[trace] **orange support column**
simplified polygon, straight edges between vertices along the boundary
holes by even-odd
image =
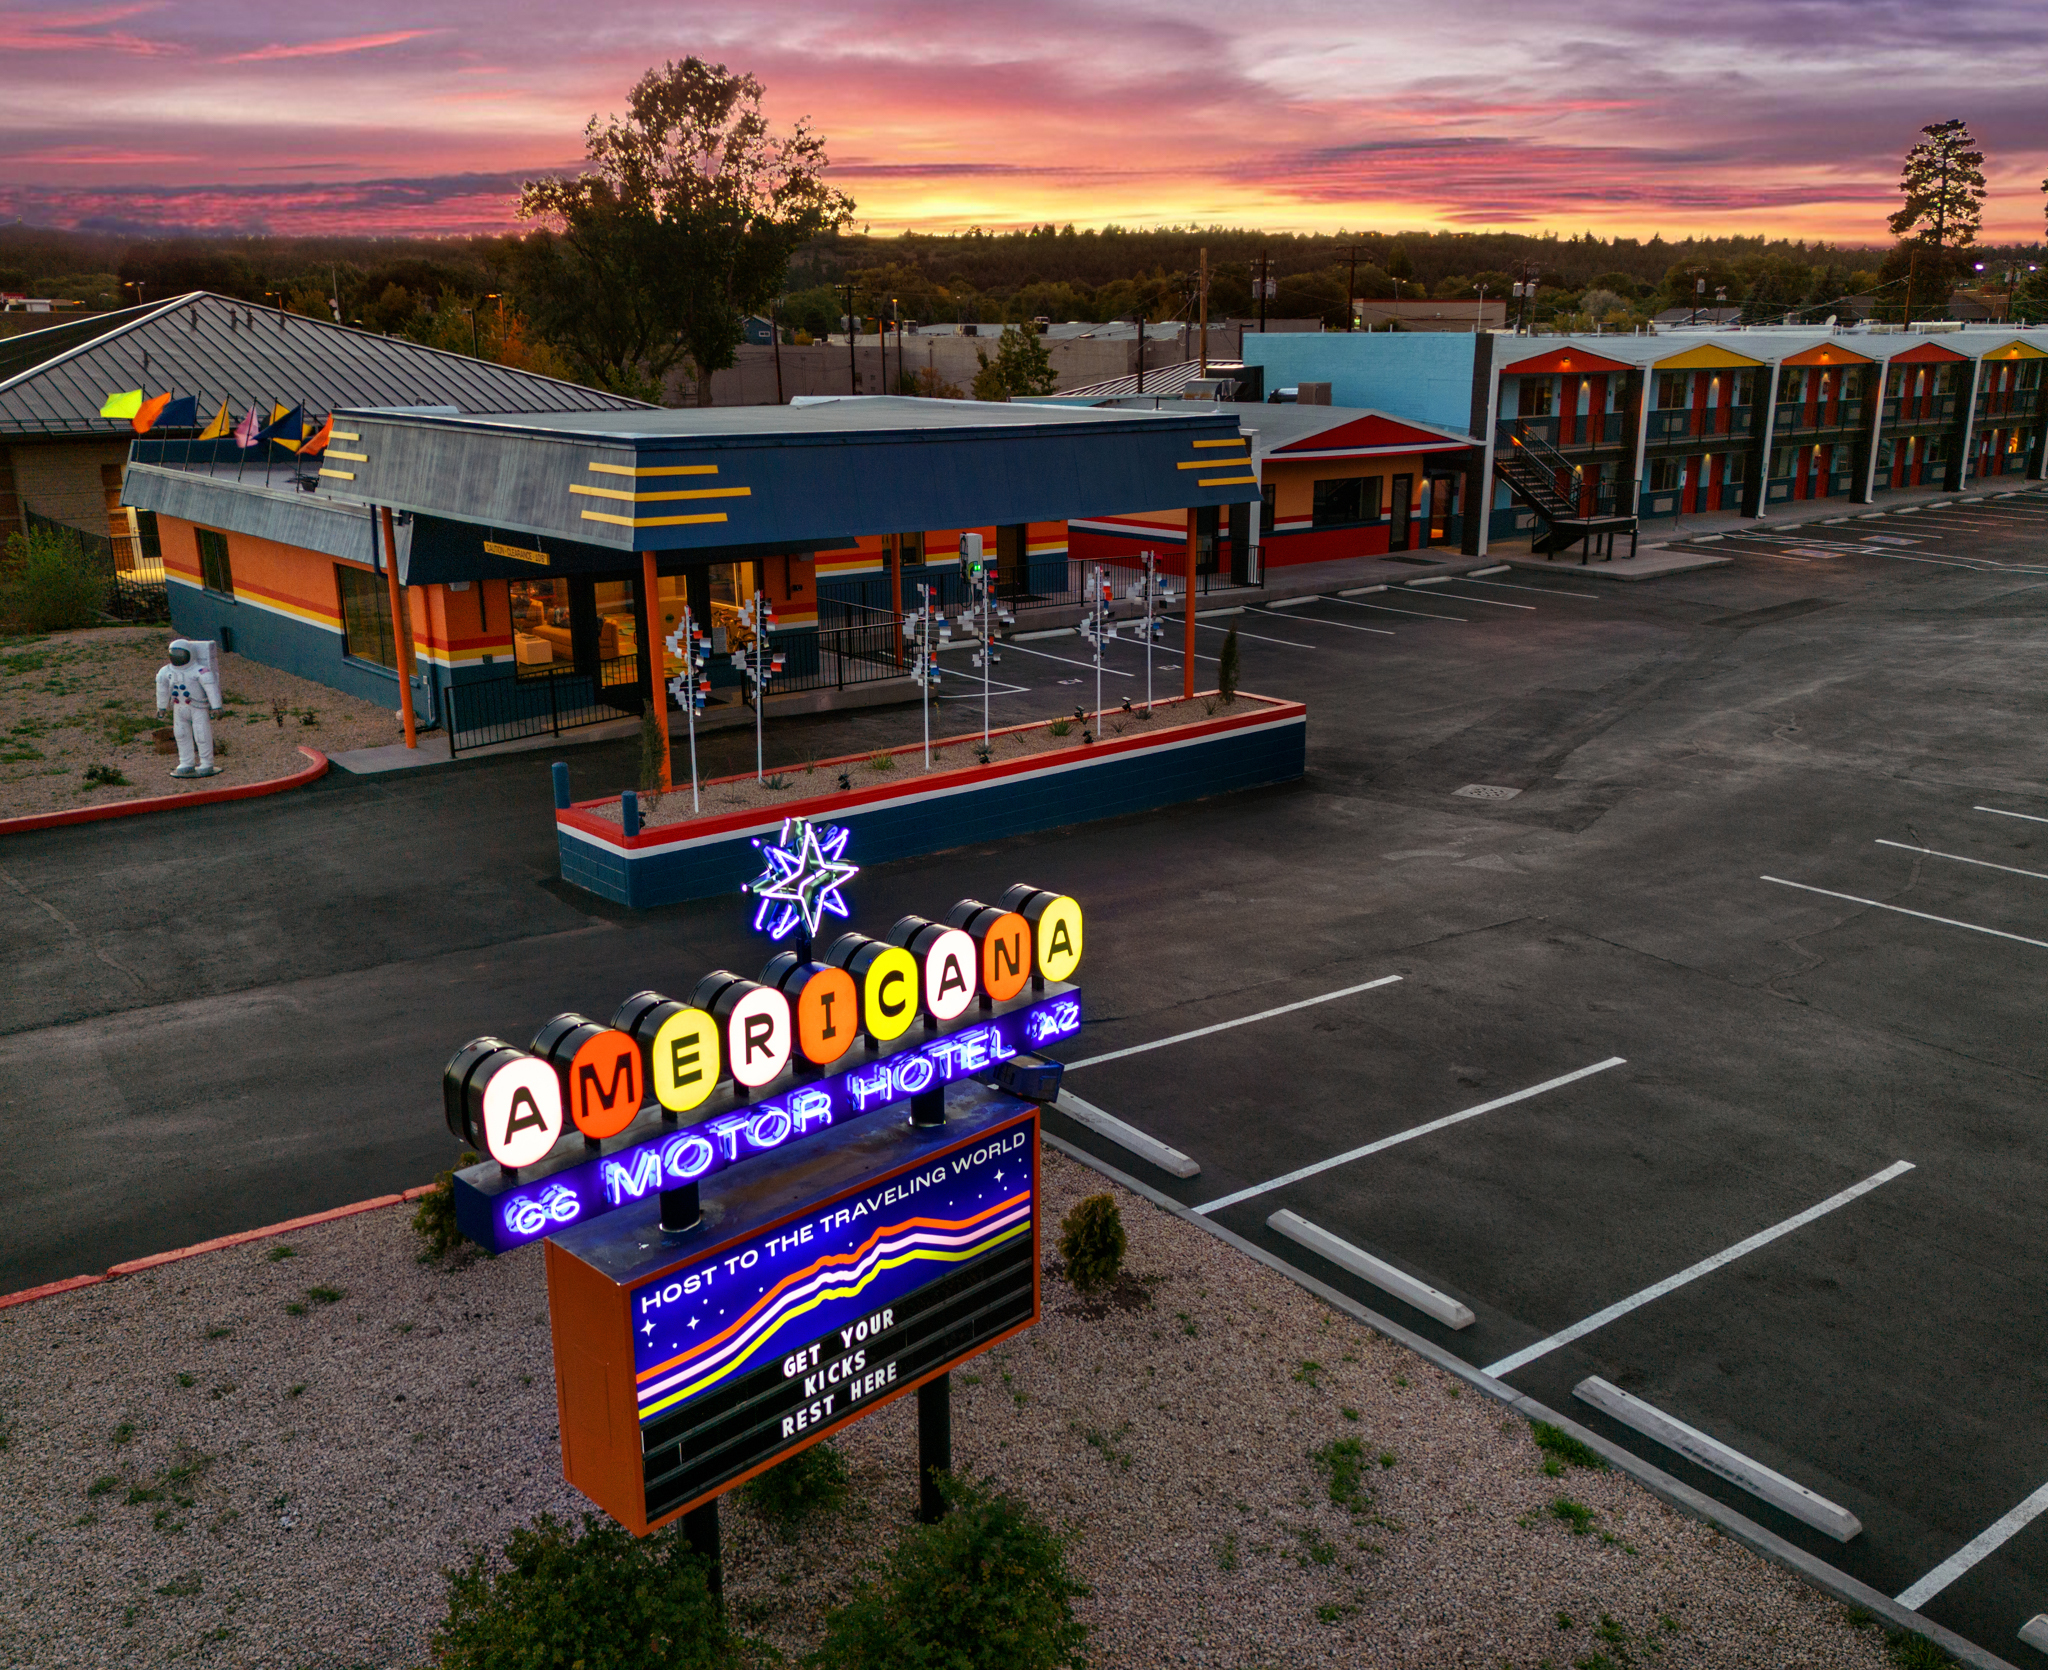
[[[410,681],[412,657],[409,602],[396,574],[396,554],[393,516],[387,505],[381,509],[385,563],[393,626],[395,655],[400,683],[401,712],[405,745],[408,749],[417,749],[415,714]]]
[[[1191,508],[1186,513],[1184,659],[1184,698],[1190,700],[1195,696],[1196,633],[1195,610],[1198,558],[1198,512]]]
[[[643,552],[643,573],[642,578],[644,613],[649,641],[646,647],[650,674],[649,699],[660,726],[662,745],[660,786],[665,793],[672,788],[670,736],[665,693],[666,678],[664,621],[661,612],[656,557],[652,551]]]

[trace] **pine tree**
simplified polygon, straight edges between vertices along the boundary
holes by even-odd
[[[1974,241],[1981,223],[1981,204],[1986,194],[1982,165],[1985,159],[1961,118],[1924,126],[1924,138],[1907,153],[1899,182],[1904,204],[1887,222],[1894,236],[1912,235],[1937,253],[1937,266],[1946,269],[1941,257],[1945,250],[1965,248]],[[1905,311],[1910,324],[1911,302]]]
[[[978,401],[1005,401],[1013,397],[1051,394],[1057,386],[1057,377],[1043,343],[1034,328],[1007,327],[999,342],[996,356],[992,361],[980,354],[981,368],[974,381],[973,394]]]

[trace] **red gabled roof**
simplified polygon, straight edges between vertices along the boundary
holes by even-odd
[[[1605,373],[1630,371],[1634,366],[1580,349],[1564,348],[1503,366],[1501,374],[1530,375],[1554,374],[1559,372],[1578,373]]]
[[[1373,413],[1273,448],[1271,457],[1295,453],[1317,453],[1371,449],[1394,450],[1420,450],[1472,444],[1435,430],[1419,427]]]
[[[1967,356],[1930,342],[1891,356],[1892,363],[1962,362],[1966,360]]]

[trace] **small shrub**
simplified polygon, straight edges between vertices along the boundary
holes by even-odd
[[[640,752],[637,788],[643,794],[658,794],[662,788],[661,776],[665,753],[664,711],[658,702],[650,702],[643,712],[640,730]]]
[[[1888,1655],[1899,1670],[1951,1670],[1957,1661],[1926,1637],[1904,1631],[1891,1634],[1887,1643]]]
[[[1069,1211],[1061,1226],[1059,1250],[1070,1280],[1080,1289],[1104,1286],[1116,1280],[1128,1242],[1114,1198],[1105,1193],[1086,1198]]]
[[[1089,1593],[1067,1571],[1064,1544],[1020,1499],[949,1478],[942,1481],[951,1511],[937,1525],[917,1528],[898,1540],[874,1579],[863,1584],[848,1603],[827,1615],[824,1643],[812,1662],[836,1670],[1053,1670],[1080,1666],[1086,1630],[1072,1615],[1072,1599]]]
[[[639,1540],[619,1525],[585,1514],[581,1533],[543,1513],[532,1526],[515,1529],[498,1561],[478,1550],[465,1570],[449,1572],[448,1616],[432,1637],[437,1670],[502,1670],[511,1666],[633,1665],[638,1670],[721,1670],[736,1656],[724,1613],[707,1588],[704,1566],[688,1548],[678,1524]]]
[[[310,707],[299,711],[298,717],[302,726],[307,727],[318,726],[318,712]]]
[[[306,1299],[314,1304],[325,1305],[336,1303],[345,1296],[345,1291],[326,1285],[318,1285],[306,1290]]]
[[[865,762],[870,769],[879,772],[894,770],[896,763],[891,753],[881,752],[874,755]]]
[[[1062,738],[1068,735],[1072,728],[1072,721],[1064,718],[1057,718],[1049,722],[1048,730],[1050,735],[1056,738]]]
[[[794,1541],[805,1521],[836,1511],[848,1494],[850,1473],[842,1454],[830,1444],[821,1442],[791,1456],[743,1486],[743,1495],[785,1541]]]
[[[287,1244],[281,1244],[270,1249],[266,1255],[267,1261],[274,1263],[280,1262],[295,1256],[295,1249]]]
[[[1537,1421],[1532,1424],[1532,1437],[1546,1458],[1543,1470],[1547,1476],[1558,1477],[1568,1465],[1597,1471],[1606,1469],[1607,1462],[1588,1446],[1552,1423]]]
[[[1362,1442],[1355,1436],[1334,1441],[1313,1453],[1313,1458],[1327,1474],[1329,1499],[1334,1505],[1355,1510],[1363,1506],[1360,1501],[1361,1483],[1367,1465]]]
[[[112,1475],[101,1475],[93,1480],[86,1493],[89,1498],[96,1498],[118,1487],[119,1479]]]
[[[779,791],[790,787],[790,780],[787,776],[780,773],[774,773],[766,776],[763,780],[764,786],[770,790]]]
[[[1237,628],[1233,625],[1228,631],[1219,657],[1218,692],[1221,701],[1226,704],[1234,702],[1240,675],[1240,649]]]
[[[1569,1525],[1574,1535],[1585,1535],[1590,1530],[1595,1516],[1593,1510],[1567,1497],[1559,1497],[1551,1503],[1548,1510],[1551,1516]]]
[[[105,577],[95,570],[76,535],[42,529],[9,535],[0,572],[0,617],[13,627],[33,632],[46,632],[90,625],[96,619],[107,583]]]
[[[283,720],[288,710],[288,703],[281,697],[274,697],[271,702],[271,711],[277,727],[282,728]]]
[[[130,780],[115,766],[97,763],[87,767],[84,773],[86,787],[107,786],[127,786]]]
[[[420,1255],[420,1262],[442,1260],[465,1243],[457,1224],[453,1188],[453,1170],[465,1168],[478,1162],[480,1156],[466,1149],[457,1161],[456,1167],[438,1174],[432,1189],[419,1199],[411,1224],[425,1243],[425,1249]]]

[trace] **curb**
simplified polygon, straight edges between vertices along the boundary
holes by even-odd
[[[1665,1503],[1719,1531],[1755,1553],[1786,1568],[1831,1597],[1871,1613],[1887,1628],[1927,1639],[1969,1670],[2018,1670],[2010,1662],[1907,1608],[1615,1443],[1526,1396],[1422,1336],[1385,1317],[1057,1135],[1042,1130],[1042,1141],[1186,1222],[1192,1223],[1264,1266],[1533,1422],[1543,1421],[1570,1434]]]
[[[178,1249],[150,1255],[111,1266],[104,1273],[75,1276],[0,1296],[0,1310],[143,1272],[206,1253],[227,1249],[371,1211],[413,1202],[434,1189],[430,1184],[206,1241]]]
[[[290,775],[254,783],[176,795],[152,797],[0,820],[0,836],[140,814],[266,796],[305,785],[323,776],[331,766],[327,754],[302,745],[296,749],[314,763]]]

